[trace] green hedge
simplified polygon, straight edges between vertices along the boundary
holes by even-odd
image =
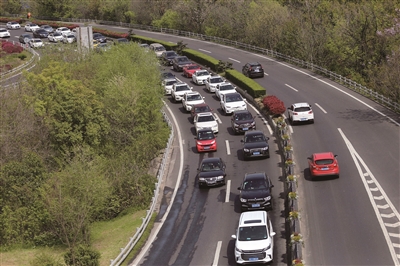
[[[266,89],[253,80],[245,76],[241,73],[235,70],[226,70],[225,78],[229,80],[244,90],[254,98],[257,98],[266,95]]]
[[[217,71],[217,68],[219,61],[212,57],[200,52],[190,49],[187,48],[182,51],[183,55],[187,56],[190,59],[198,63],[198,64],[210,67],[211,70],[216,71]]]

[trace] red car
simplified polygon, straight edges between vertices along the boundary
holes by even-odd
[[[190,64],[188,65],[183,67],[183,75],[188,78],[191,78],[194,72],[198,70],[201,70],[201,67],[199,65],[195,64]]]
[[[339,177],[339,171],[340,173],[339,165],[337,159],[336,160],[337,155],[335,155],[331,152],[325,152],[321,153],[315,153],[310,157],[308,157],[309,168],[310,170],[311,178],[321,176],[334,176]]]
[[[201,129],[197,131],[197,136],[195,137],[196,141],[196,146],[198,153],[202,152],[217,151],[217,146],[216,137],[211,128],[206,128],[208,129]]]

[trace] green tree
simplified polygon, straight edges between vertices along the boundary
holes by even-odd
[[[85,245],[79,245],[78,247],[74,249],[70,249],[67,253],[64,254],[64,260],[67,265],[74,266],[99,266],[100,264],[99,260],[100,258],[100,253],[89,246]]]

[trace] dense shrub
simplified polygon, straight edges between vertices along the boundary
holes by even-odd
[[[263,98],[263,103],[264,107],[268,109],[269,112],[273,115],[280,115],[284,113],[286,109],[284,103],[274,95],[270,95]]]
[[[212,57],[200,52],[190,49],[184,49],[182,52],[182,54],[186,56],[190,59],[202,65],[209,67],[212,70],[217,72],[218,60]]]
[[[245,91],[254,98],[257,98],[265,95],[267,90],[255,81],[245,76],[240,72],[236,70],[232,69],[226,69],[225,72],[225,77],[233,83],[235,84]]]
[[[24,50],[23,49],[22,47],[18,45],[14,45],[13,43],[5,41],[7,42],[1,42],[1,47],[3,51],[9,54],[14,53],[20,53]]]
[[[95,28],[93,28],[93,32],[95,32],[103,34],[105,36],[113,38],[128,38],[129,34],[130,33],[115,32],[103,29]]]

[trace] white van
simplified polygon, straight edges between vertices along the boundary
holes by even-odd
[[[165,50],[166,52],[166,48],[162,45],[158,43],[153,43],[149,45],[150,49],[151,50],[155,52],[157,57],[160,57]]]
[[[250,212],[243,212],[240,217],[239,224],[236,235],[232,235],[232,239],[236,239],[235,246],[235,259],[237,264],[258,263],[268,263],[273,261],[273,243],[274,245],[273,236],[276,234],[273,230],[271,221],[266,211],[252,211]]]

